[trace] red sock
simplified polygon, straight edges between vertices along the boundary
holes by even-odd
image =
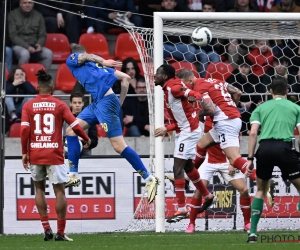
[[[190,219],[190,223],[195,225],[195,221],[197,217],[198,211],[202,203],[202,197],[198,198],[193,197],[191,202]]]
[[[252,180],[256,180],[256,169],[253,169],[252,172],[251,176],[249,178]]]
[[[57,232],[61,234],[61,235],[65,235],[64,234],[66,223],[66,219],[58,219],[57,222]]]
[[[194,169],[188,173],[187,174],[187,175],[193,183],[195,185],[196,189],[198,189],[203,197],[205,197],[209,195],[210,193],[202,181],[200,177],[200,175],[197,169],[196,168],[192,168]]]
[[[40,216],[40,219],[42,223],[43,229],[44,227],[44,232],[48,229],[52,230],[51,229],[48,218],[48,216]]]
[[[240,206],[243,214],[244,220],[244,225],[248,224],[249,222],[250,224],[251,212],[251,201],[250,197],[248,198],[246,198],[240,197]]]
[[[234,161],[233,166],[234,167],[240,170],[241,170],[242,173],[245,173],[247,165],[247,160],[246,160],[241,157],[238,158]],[[256,169],[253,169],[251,176],[249,178],[252,180],[256,180]]]
[[[182,208],[185,207],[185,184],[186,182],[184,178],[180,178],[182,179],[176,179],[174,180],[175,188],[175,192],[177,200],[178,206],[178,208]]]
[[[197,170],[198,169],[204,161],[206,156],[206,151],[207,150],[203,149],[197,145],[196,150],[196,156],[194,162],[193,160],[194,166]]]

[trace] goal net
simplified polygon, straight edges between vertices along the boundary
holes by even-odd
[[[272,97],[267,93],[274,75],[282,75],[288,79],[290,90],[288,98],[295,103],[299,103],[299,80],[300,52],[298,39],[300,35],[300,27],[298,13],[171,13],[159,12],[154,14],[154,29],[131,27],[125,27],[129,32],[134,40],[140,55],[147,84],[149,103],[151,127],[150,140],[150,153],[156,176],[160,177],[161,183],[155,205],[147,203],[146,193],[142,195],[140,202],[135,204],[136,210],[130,224],[126,230],[133,231],[155,230],[161,232],[168,230],[175,230],[184,231],[189,219],[173,224],[166,224],[164,219],[174,214],[176,210],[176,202],[172,183],[168,180],[164,183],[165,173],[172,173],[173,160],[165,157],[163,148],[172,145],[166,141],[162,144],[160,139],[155,139],[153,134],[154,128],[171,122],[162,104],[162,90],[158,87],[154,87],[154,72],[161,64],[166,63],[173,65],[177,71],[183,68],[190,68],[197,77],[221,79],[239,88],[243,93],[238,107],[241,113],[243,123],[241,133],[241,156],[246,156],[247,152],[248,132],[250,128],[249,121],[251,113],[258,105]],[[226,184],[219,173],[215,173],[209,185],[210,190],[218,196],[219,202],[205,214],[200,215],[196,222],[196,230],[220,230],[243,229],[243,217],[239,202],[240,194],[231,186]],[[272,179],[277,183],[275,197],[275,204],[272,209],[265,200],[262,218],[258,227],[263,230],[272,229],[299,229],[299,215],[297,211],[298,193],[291,183],[282,181],[280,170],[275,166]],[[202,48],[192,44],[190,37],[193,30],[201,25],[210,29],[213,36],[213,40],[210,45]],[[254,181],[247,180],[249,192],[252,198],[256,191],[256,185]],[[194,189],[191,184],[186,190],[186,203],[190,204]],[[170,135],[167,140],[171,142],[174,138]]]

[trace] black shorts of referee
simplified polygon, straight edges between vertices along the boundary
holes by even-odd
[[[258,149],[256,153],[256,173],[257,177],[263,180],[268,180],[272,178],[272,174],[274,166],[278,166],[282,173],[282,180],[292,180],[300,177],[300,165],[299,154],[296,150],[292,150],[292,143],[283,141],[284,140],[278,140],[272,139],[270,140],[265,140],[261,141]]]

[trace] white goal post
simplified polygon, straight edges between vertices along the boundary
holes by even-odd
[[[228,21],[241,22],[248,21],[256,23],[263,22],[296,21],[300,20],[300,13],[232,13],[200,12],[196,13],[192,12],[191,13],[173,12],[154,12],[154,44],[153,51],[154,73],[163,62],[163,41],[164,21],[214,21]],[[156,138],[155,143],[155,171],[157,176],[162,180],[162,184],[158,190],[156,201],[156,232],[165,232],[165,208],[164,197],[163,181],[164,179],[164,169],[161,165],[164,159],[164,153],[161,149],[162,141]],[[269,39],[283,38],[285,30],[270,32],[270,30],[258,30],[256,34],[254,30],[247,30],[247,26],[243,26],[231,27],[227,27],[227,31],[235,35],[232,36],[237,38],[252,39]],[[164,107],[162,103],[155,103],[155,127],[161,123]],[[211,29],[213,37],[217,34],[220,38],[226,32],[222,30],[222,27],[216,32],[214,31],[219,28],[215,26]],[[195,23],[186,28],[187,35],[192,33],[193,29],[197,28],[197,23]],[[296,39],[300,38],[299,31],[292,34],[290,32],[287,37]],[[155,96],[161,95],[162,89],[157,87],[155,89]],[[184,31],[180,30],[176,31],[180,33]],[[174,28],[180,29],[183,27],[175,27]],[[239,32],[235,31],[235,27]],[[224,38],[229,36],[226,34]],[[203,25],[204,24],[199,24],[199,26]]]

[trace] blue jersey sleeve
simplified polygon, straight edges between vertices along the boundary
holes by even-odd
[[[79,53],[73,53],[67,58],[66,63],[69,68],[73,68],[81,65],[78,62],[78,57]]]

